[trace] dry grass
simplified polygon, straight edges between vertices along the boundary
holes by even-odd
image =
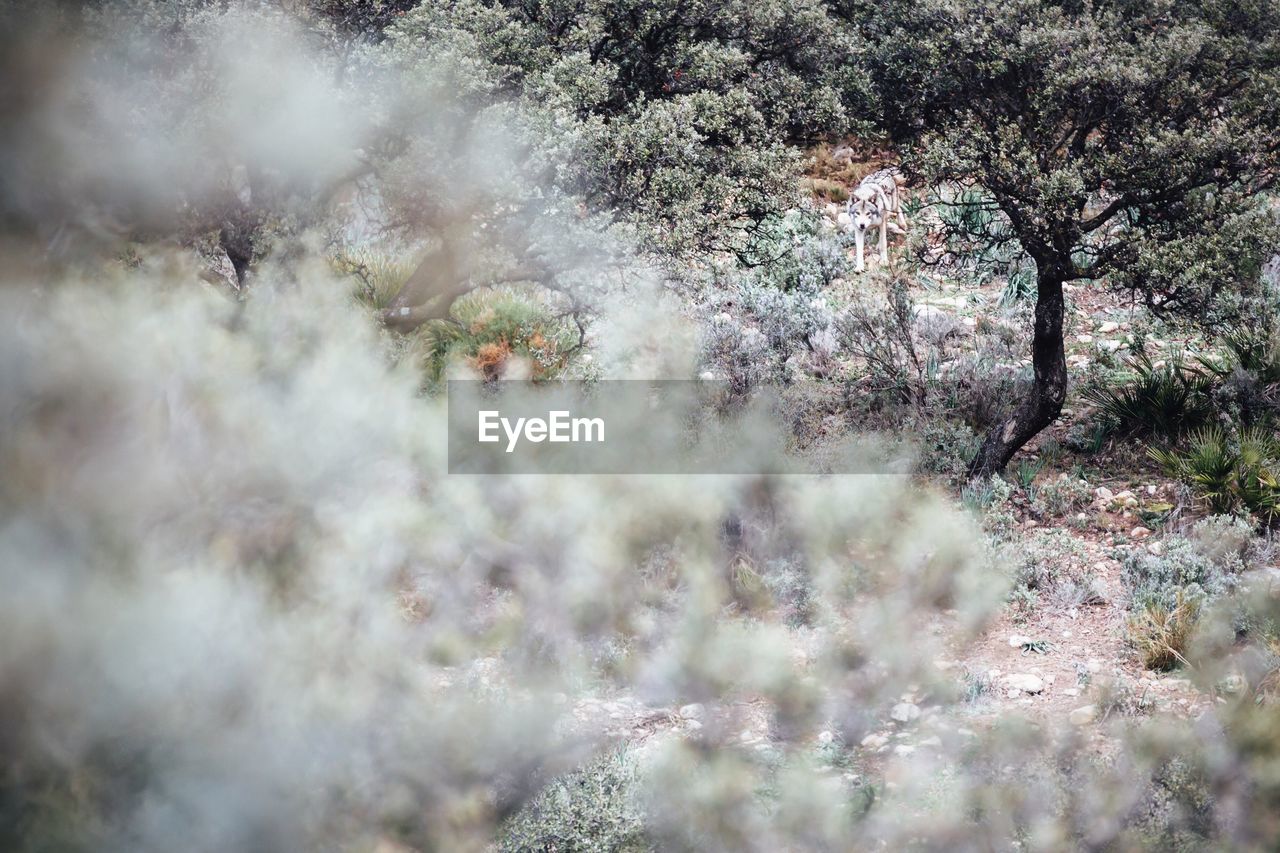
[[[889,152],[867,147],[855,140],[848,140],[835,145],[823,143],[810,150],[805,172],[804,187],[820,201],[843,202],[848,198],[850,189],[868,175],[894,161]]]
[[[1199,617],[1201,603],[1179,591],[1175,605],[1170,609],[1158,603],[1148,604],[1129,618],[1128,624],[1129,638],[1147,668],[1155,670],[1168,670],[1179,664],[1189,665],[1184,653]]]

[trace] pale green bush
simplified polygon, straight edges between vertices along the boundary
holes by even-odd
[[[1158,556],[1140,548],[1132,548],[1122,559],[1122,576],[1135,607],[1158,604],[1167,609],[1175,607],[1178,593],[1189,588],[1192,595],[1219,596],[1229,591],[1236,584],[1236,577],[1244,567],[1239,554],[1219,549],[1212,543],[1208,551],[1200,544],[1174,535],[1163,540],[1163,552]]]
[[[635,760],[621,752],[602,757],[581,769],[552,781],[519,813],[503,825],[500,831],[499,848],[506,853],[551,853],[555,851],[608,851],[612,853],[641,853],[655,848],[645,838],[640,805],[636,802],[637,792]]]

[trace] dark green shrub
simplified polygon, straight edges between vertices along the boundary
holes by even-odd
[[[1084,397],[1098,407],[1103,420],[1113,431],[1126,435],[1154,435],[1171,439],[1209,420],[1213,413],[1210,398],[1212,380],[1180,363],[1172,362],[1156,367],[1145,354],[1139,354],[1132,363],[1137,377],[1132,381],[1117,387],[1096,385],[1085,390]]]
[[[1280,439],[1265,429],[1252,427],[1242,430],[1238,436],[1231,436],[1218,426],[1199,429],[1191,435],[1185,450],[1153,448],[1149,450],[1151,457],[1161,464],[1169,475],[1187,482],[1219,514],[1243,508],[1270,522],[1280,515]]]

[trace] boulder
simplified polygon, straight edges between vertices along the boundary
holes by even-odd
[[[1003,685],[1011,691],[1029,694],[1038,694],[1044,691],[1045,685],[1044,681],[1038,676],[1028,673],[1012,673],[1003,677]]]
[[[1089,704],[1077,708],[1071,711],[1068,717],[1069,722],[1073,725],[1078,726],[1084,726],[1093,723],[1097,718],[1098,711],[1097,706],[1093,704]]]
[[[904,702],[896,705],[891,710],[890,717],[897,722],[905,724],[911,722],[919,717],[921,712],[918,706],[912,703]]]

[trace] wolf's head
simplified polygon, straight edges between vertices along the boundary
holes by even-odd
[[[880,225],[884,218],[887,202],[883,191],[876,187],[865,185],[856,188],[851,195],[846,207],[854,229],[863,232]]]

